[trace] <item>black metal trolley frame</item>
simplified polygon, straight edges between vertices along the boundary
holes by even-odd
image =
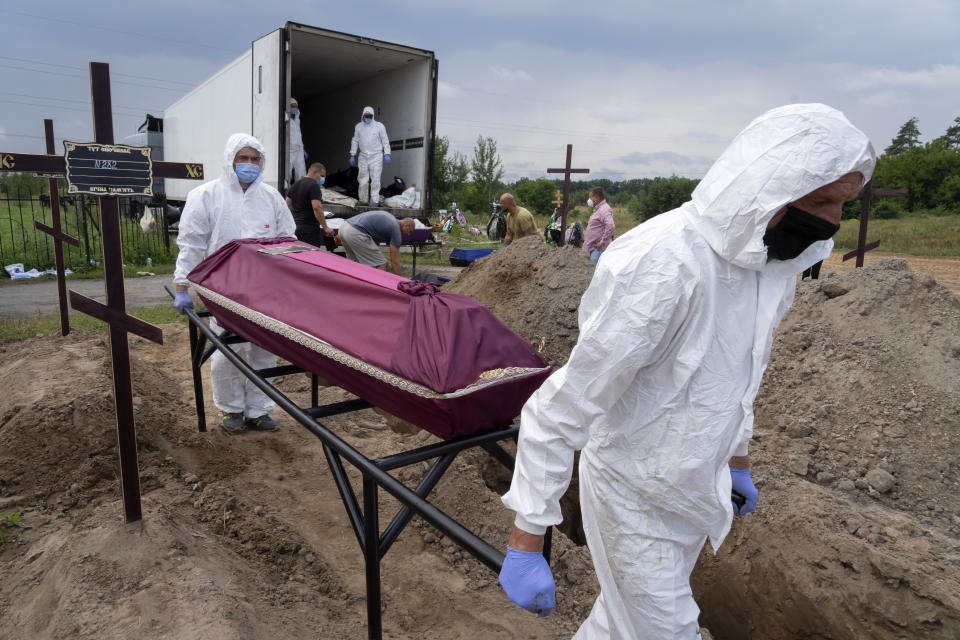
[[[459,453],[474,447],[481,447],[509,469],[513,469],[514,459],[499,443],[509,439],[516,440],[520,426],[516,422],[495,431],[436,443],[377,459],[370,460],[318,421],[323,418],[372,407],[371,403],[357,399],[319,406],[318,377],[311,373],[311,406],[305,409],[297,405],[268,381],[271,377],[308,372],[293,364],[255,371],[229,347],[247,340],[226,330],[217,335],[203,319],[212,315],[207,311],[187,310],[194,389],[199,432],[207,432],[201,367],[217,349],[250,380],[292,418],[321,440],[325,456],[364,558],[366,586],[368,638],[374,640],[382,639],[380,562],[415,514],[420,516],[494,572],[499,573],[504,557],[502,553],[429,502],[427,498]],[[434,461],[415,489],[411,489],[390,475],[389,471],[430,460]],[[378,509],[380,488],[392,495],[403,505],[381,534]],[[357,499],[344,467],[344,460],[362,473],[362,507]],[[552,528],[545,536],[544,554],[549,562]],[[165,290],[173,297],[173,292],[168,285]]]

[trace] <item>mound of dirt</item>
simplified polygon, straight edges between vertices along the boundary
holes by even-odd
[[[535,346],[552,366],[559,367],[565,363],[578,337],[578,310],[581,297],[593,276],[594,268],[584,252],[570,245],[557,249],[547,247],[539,236],[530,236],[519,240],[470,265],[452,281],[444,286],[443,291],[468,295],[482,302],[504,323]]]
[[[813,638],[955,638],[960,625],[960,472],[960,402],[960,300],[930,277],[917,277],[902,259],[889,258],[855,271],[800,285],[795,304],[777,330],[773,353],[756,403],[757,413],[752,458],[761,493],[758,512],[736,522],[734,531],[716,558],[705,552],[694,578],[708,625],[718,637]]]
[[[351,625],[341,620],[346,598],[335,576],[314,562],[302,537],[234,491],[229,482],[250,462],[243,454],[220,459],[212,440],[186,430],[176,416],[190,415],[179,382],[137,353],[144,341],[132,340],[132,361],[144,520],[123,526],[109,353],[104,339],[75,329],[69,337],[47,336],[3,346],[4,366],[0,367],[0,386],[23,391],[0,399],[0,512],[21,511],[21,526],[11,527],[0,562],[0,619],[25,638],[149,637],[154,638],[259,638],[268,636],[308,637],[322,624],[333,631],[330,637],[350,637]],[[206,481],[177,463],[185,459]]]
[[[196,432],[185,325],[166,325],[164,346],[131,339],[144,520],[123,526],[108,351],[103,338],[75,330],[69,337],[48,336],[2,345],[1,385],[19,392],[0,396],[0,513],[20,512],[20,525],[0,521],[9,531],[0,547],[0,619],[20,637],[49,638],[284,639],[315,637],[349,640],[367,635],[363,557],[329,472],[319,440],[281,414],[279,432],[228,436],[215,427],[217,416],[207,389],[209,434]],[[566,571],[557,576],[563,611],[542,620],[508,603],[493,573],[416,518],[395,542],[381,564],[384,638],[442,640],[487,637],[551,640],[570,637],[592,603],[597,588],[586,551],[560,538],[555,552]],[[506,543],[511,517],[484,482],[476,454],[459,457],[435,490],[434,499],[455,518],[499,548]],[[436,441],[429,433],[393,434],[376,412],[369,409],[324,420],[325,425],[372,459]],[[277,380],[278,387],[302,406],[310,401],[308,379],[301,375]],[[414,487],[427,469],[426,463],[394,473]],[[380,521],[385,527],[400,505],[381,493]],[[338,388],[322,389],[321,402],[336,402],[352,397]],[[347,467],[356,495],[360,495],[360,474]]]
[[[23,637],[209,639],[245,638],[364,637],[365,601],[362,556],[316,437],[278,413],[281,431],[229,437],[211,426],[218,420],[207,389],[209,433],[196,433],[186,327],[167,324],[163,346],[132,338],[131,345],[144,512],[143,522],[122,526],[109,361],[105,339],[79,331],[0,345],[0,385],[13,393],[0,394],[0,513],[22,507],[21,527],[0,520],[11,531],[0,554],[0,618]],[[758,399],[753,458],[761,499],[759,511],[739,520],[718,556],[705,550],[693,579],[704,620],[718,638],[897,638],[954,638],[960,625],[960,472],[956,463],[960,450],[960,303],[954,295],[895,260],[800,286],[796,303],[777,331],[773,356]],[[382,561],[385,638],[569,638],[591,607],[597,588],[587,550],[558,533],[553,544],[559,606],[551,618],[538,619],[508,603],[492,573],[428,525],[415,518]],[[594,268],[575,248],[547,249],[538,238],[526,238],[472,265],[444,289],[475,296],[559,366],[577,339],[577,306]],[[511,476],[477,450],[459,456],[431,496],[436,505],[501,549],[513,521],[497,496]],[[395,434],[373,410],[326,418],[324,425],[371,459],[436,441],[429,433]],[[306,377],[286,376],[276,385],[301,406],[310,403]],[[416,486],[428,469],[425,462],[393,473],[409,486]],[[321,390],[321,403],[345,400],[350,395],[334,387]],[[380,517],[385,526],[399,505],[382,495]],[[576,522],[575,490],[563,503],[567,520]],[[348,467],[347,474],[359,495],[360,475]]]

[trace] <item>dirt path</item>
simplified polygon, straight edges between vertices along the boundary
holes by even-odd
[[[0,280],[0,317],[8,315],[31,315],[37,313],[56,311],[59,307],[56,280],[44,278],[33,280]],[[132,308],[170,303],[171,299],[164,289],[165,285],[171,284],[173,277],[169,274],[124,279],[125,296],[127,307]],[[103,279],[78,279],[68,280],[67,288],[88,297],[105,303],[105,292]],[[418,264],[418,273],[432,273],[444,276],[455,277],[463,268],[449,265]],[[406,266],[408,277],[411,265]]]
[[[0,316],[11,315],[21,315],[56,311],[59,306],[56,280],[44,278],[35,280],[0,281]],[[130,308],[167,303],[171,300],[163,286],[171,283],[171,274],[158,275],[124,279],[126,305]],[[88,297],[105,303],[104,281],[100,279],[67,280],[67,288]]]

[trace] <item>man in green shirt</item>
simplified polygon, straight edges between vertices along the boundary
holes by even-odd
[[[499,200],[501,210],[507,211],[506,226],[506,232],[503,242],[504,246],[508,245],[513,241],[520,238],[531,235],[538,235],[538,231],[532,214],[525,208],[517,205],[513,196],[508,193],[504,193]]]

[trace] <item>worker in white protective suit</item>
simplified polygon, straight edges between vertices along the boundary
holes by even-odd
[[[296,99],[291,97],[289,103],[289,161],[291,170],[293,173],[292,184],[306,175],[306,169],[305,162],[307,155],[304,149],[301,128],[301,113],[298,107],[298,103]]]
[[[181,314],[193,306],[188,290],[187,275],[204,259],[232,240],[240,238],[278,237],[295,236],[295,222],[283,198],[275,188],[263,182],[262,171],[266,163],[263,145],[251,135],[237,133],[228,139],[224,152],[220,177],[189,191],[179,224],[177,242],[179,249],[173,280],[176,288],[174,306]],[[275,404],[218,351],[211,358],[211,381],[214,403],[222,411],[222,427],[231,434],[247,430],[275,431],[278,425],[270,416]],[[250,343],[232,345],[233,350],[255,370],[276,366],[276,356]],[[211,317],[210,328],[220,331],[216,321]]]
[[[774,330],[793,300],[798,273],[830,254],[844,201],[854,198],[872,173],[876,158],[869,140],[838,111],[821,104],[799,104],[772,109],[749,124],[716,161],[685,204],[635,228],[608,246],[580,303],[579,339],[566,364],[551,376],[523,407],[513,484],[502,502],[517,513],[500,579],[506,594],[517,604],[546,616],[554,605],[553,578],[541,552],[545,529],[562,521],[559,500],[569,483],[576,450],[582,450],[579,464],[580,498],[584,529],[601,589],[592,611],[575,636],[577,640],[698,638],[698,611],[688,580],[707,536],[717,550],[731,527],[732,517],[754,510],[758,494],[750,475],[748,447],[753,427],[753,405],[771,349]],[[732,490],[746,497],[742,508],[731,502]]]
[[[379,202],[381,183],[382,163],[391,164],[389,139],[383,123],[374,120],[374,110],[370,105],[363,108],[361,121],[355,126],[350,149],[350,166],[359,168],[358,179],[359,190],[358,197],[358,204],[369,204],[375,207]]]

